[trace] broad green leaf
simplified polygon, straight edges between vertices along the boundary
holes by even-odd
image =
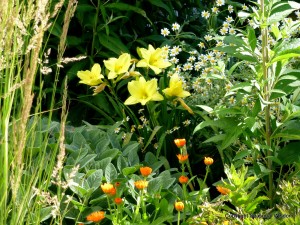
[[[252,51],[254,52],[254,51],[256,47],[257,41],[255,32],[253,28],[249,26],[247,27],[248,35],[249,46],[250,45]]]
[[[130,152],[135,151],[133,152],[137,152],[139,148],[139,143],[135,142],[131,143],[125,147],[124,147],[122,151],[124,156],[127,156]]]
[[[207,143],[212,142],[216,143],[224,140],[226,136],[225,134],[218,134],[216,135],[212,137],[211,137],[203,142],[203,143]]]
[[[210,107],[205,105],[196,105],[196,106],[201,108],[207,112],[210,113],[214,110]]]
[[[97,170],[88,177],[87,180],[89,186],[94,192],[98,187],[99,189],[100,184],[102,180],[103,175],[103,171],[100,169],[101,170]]]
[[[249,150],[241,150],[243,151],[239,151],[235,156],[233,160],[233,161],[241,159],[248,156],[250,154]]]
[[[157,6],[164,9],[168,12],[168,14],[171,18],[172,21],[172,18],[175,18],[175,15],[174,10],[167,5],[161,0],[149,0],[149,2],[153,5]]]
[[[115,149],[107,149],[104,151],[102,151],[98,158],[100,159],[104,159],[108,157],[109,157],[113,160],[116,156],[117,157],[118,154],[121,153],[120,150],[113,148]]]
[[[151,165],[157,162],[158,161],[155,155],[151,152],[147,152],[145,156],[145,163],[146,161],[148,165]]]
[[[247,92],[251,92],[252,88],[252,84],[248,82],[242,82],[244,83],[240,83],[238,84],[233,86],[233,87],[229,90],[233,92],[234,91],[241,90],[241,89]]]
[[[265,196],[256,196],[256,197],[253,201],[249,202],[248,203],[246,206],[245,211],[248,213],[253,213],[257,207],[259,203],[260,205],[260,203],[265,200],[269,200],[269,198]]]
[[[96,161],[94,164],[94,168],[99,169],[105,170],[108,164],[110,164],[112,160],[112,158],[108,157],[106,158],[105,158],[99,161]]]
[[[279,150],[278,155],[278,159],[283,163],[281,164],[288,165],[294,163],[299,163],[300,161],[300,142],[298,141],[296,142],[292,142],[287,144],[286,146]]]
[[[225,137],[220,147],[220,150],[223,150],[228,147],[237,140],[242,132],[243,132],[244,128],[245,127],[239,126],[232,126],[232,129],[228,132],[227,132]]]
[[[101,45],[113,52],[117,55],[119,55],[123,53],[129,53],[129,52],[128,48],[124,45],[120,39],[115,37],[109,36],[105,34],[101,33],[98,33],[99,43],[100,41]]]
[[[112,183],[114,179],[116,179],[118,174],[116,169],[115,166],[111,163],[109,163],[105,170],[105,174],[106,182],[111,183]]]
[[[275,54],[274,54],[273,58],[270,63],[271,64],[277,61],[289,59],[293,57],[296,57],[300,55],[300,38],[293,38],[295,39],[291,39],[282,41],[282,43],[275,47],[274,50]]]
[[[83,158],[79,161],[80,167],[81,168],[85,167],[86,165],[96,158],[97,155],[95,154],[89,154]]]
[[[167,215],[157,218],[155,221],[151,222],[151,225],[160,225],[164,224],[163,222],[170,220],[174,219],[173,218],[173,215],[169,215],[171,214]]]
[[[267,24],[270,25],[279,21],[280,21],[285,18],[289,15],[295,10],[289,3],[290,2],[285,1],[281,1],[276,3],[272,7],[270,15],[267,19]]]
[[[50,218],[51,216],[52,218],[51,210],[52,212],[53,208],[52,206],[47,206],[49,207],[44,207],[40,210],[40,214],[39,221],[42,222]]]
[[[204,121],[200,123],[200,124],[196,126],[193,132],[194,133],[195,133],[199,130],[205,128],[203,127],[211,126],[220,128],[225,130],[229,130],[236,126],[239,122],[236,118],[232,117],[225,117],[227,118],[223,118],[216,120]]]
[[[138,172],[139,167],[135,166],[137,167],[127,167],[122,169],[122,172],[124,176],[129,176],[127,175],[134,174],[137,170]]]
[[[125,168],[128,167],[128,163],[126,159],[121,155],[120,155],[117,160],[117,167],[119,171],[123,171],[121,170]]]
[[[105,5],[106,8],[109,8],[113,10],[128,11],[132,11],[139,14],[147,19],[150,23],[151,24],[152,24],[151,20],[148,18],[146,12],[142,9],[138,7],[134,6],[133,5],[119,2],[117,3],[110,3]]]

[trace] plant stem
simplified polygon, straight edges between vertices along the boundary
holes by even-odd
[[[97,5],[95,19],[93,29],[93,36],[91,50],[91,56],[95,55],[94,54],[94,49],[95,41],[97,33],[98,16],[99,14],[100,4],[101,2],[102,1],[98,0]]]
[[[266,102],[269,102],[270,94],[270,90],[269,92],[270,86],[269,77],[267,64],[268,58],[268,46],[267,48],[268,40],[268,27],[266,27],[266,12],[265,8],[264,1],[261,1],[262,19],[262,43],[262,61],[263,77],[265,82],[266,82],[264,86],[264,98]],[[267,163],[268,169],[270,170],[269,177],[269,185],[268,196],[270,199],[270,205],[272,208],[273,204],[273,178],[272,165],[272,161],[269,157],[273,155],[273,153],[271,149],[271,134],[270,113],[270,105],[268,104],[265,108],[265,135],[266,143],[268,147],[267,154],[268,158]]]
[[[177,225],[180,225],[180,211],[178,211],[178,216]]]

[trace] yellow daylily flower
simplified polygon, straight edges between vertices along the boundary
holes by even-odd
[[[108,79],[113,79],[117,77],[119,75],[127,72],[131,64],[131,58],[129,54],[127,53],[123,53],[123,54],[118,57],[120,58],[109,58],[108,60],[104,60],[104,64],[105,66],[109,71],[108,75]]]
[[[124,104],[126,105],[130,105],[140,103],[144,105],[149,101],[159,101],[163,100],[163,96],[157,91],[157,80],[155,79],[149,80],[151,81],[146,81],[144,77],[139,77],[138,80],[128,82],[128,90],[131,95],[125,102]]]
[[[171,63],[166,60],[167,52],[165,49],[161,48],[154,49],[152,45],[150,45],[149,44],[148,49],[142,48],[137,48],[137,51],[142,60],[139,61],[136,66],[139,67],[148,67],[152,69],[155,73],[156,74],[158,74],[162,72],[162,69],[166,68],[172,65]]]
[[[172,97],[177,97],[184,98],[191,95],[190,94],[188,91],[184,91],[183,88],[183,83],[178,74],[176,73],[175,73],[170,77],[169,87],[163,90],[163,91],[167,96]]]
[[[101,78],[105,78],[104,77],[101,73],[101,68],[99,64],[97,63],[95,64],[94,64],[90,72],[89,70],[83,71],[79,71],[77,72],[77,76],[81,79],[79,82],[79,83],[83,83],[90,86],[95,86],[101,83],[103,83],[102,82]]]

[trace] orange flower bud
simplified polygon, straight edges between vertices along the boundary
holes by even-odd
[[[134,182],[135,187],[140,190],[147,188],[148,184],[148,182],[144,180],[141,180]]]
[[[152,168],[148,167],[140,167],[140,171],[142,175],[142,176],[146,177],[150,175],[152,172]]]
[[[122,204],[123,201],[122,198],[118,198],[120,197],[114,199],[115,204],[119,205]]]
[[[182,184],[186,184],[188,182],[189,178],[186,176],[180,176],[179,178],[179,182]]]
[[[188,154],[184,155],[180,154],[177,154],[177,157],[179,161],[179,163],[183,164],[184,163],[188,160],[188,156],[190,156]]]
[[[89,221],[96,223],[97,223],[104,219],[105,217],[105,212],[103,211],[98,211],[94,212],[90,214],[86,217],[86,220]]]
[[[175,203],[175,209],[178,211],[183,211],[184,207],[184,203],[180,201],[176,202]]]
[[[118,187],[122,184],[120,182],[116,182],[115,185],[115,187]]]
[[[219,186],[216,187],[219,192],[223,195],[226,195],[230,193],[232,191],[230,189]]]
[[[101,188],[104,193],[107,194],[113,194],[114,192],[114,195],[116,191],[113,185],[109,183],[104,183],[106,184],[101,184]]]
[[[213,164],[214,160],[212,159],[214,158],[206,157],[204,159],[204,164],[208,166]]]
[[[183,147],[186,143],[186,139],[175,139],[174,142],[178,148],[179,148]]]

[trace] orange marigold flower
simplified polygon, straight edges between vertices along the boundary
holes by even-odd
[[[114,199],[115,204],[119,205],[122,204],[123,201],[122,198],[117,197],[117,198]]]
[[[214,160],[212,159],[214,158],[206,157],[204,159],[204,164],[208,166],[213,164]]]
[[[135,187],[140,190],[147,188],[148,184],[148,181],[143,180],[139,180],[139,181],[134,182]]]
[[[186,143],[186,139],[175,139],[174,141],[177,147],[179,148],[183,147]]]
[[[114,192],[115,194],[115,189],[113,185],[109,183],[104,183],[106,184],[101,184],[101,188],[104,193],[107,194],[112,194]]]
[[[189,155],[188,154],[184,155],[180,154],[177,154],[177,157],[179,161],[179,163],[183,164],[184,163],[187,161]]]
[[[152,168],[148,167],[140,167],[140,171],[142,175],[142,176],[146,177],[150,175],[152,172]]]
[[[180,201],[176,202],[175,203],[175,209],[178,211],[183,211],[184,207],[184,203]]]
[[[219,192],[223,195],[226,195],[230,193],[230,189],[219,186],[216,187]]]
[[[189,178],[187,176],[183,176],[183,175],[179,177],[179,182],[182,184],[186,184],[188,182]]]
[[[97,223],[104,219],[105,217],[105,212],[103,211],[97,211],[95,212],[94,212],[90,214],[86,217],[87,221],[89,221]]]
[[[110,192],[109,195],[113,195],[112,196],[116,195],[116,189],[117,188],[113,187]]]

